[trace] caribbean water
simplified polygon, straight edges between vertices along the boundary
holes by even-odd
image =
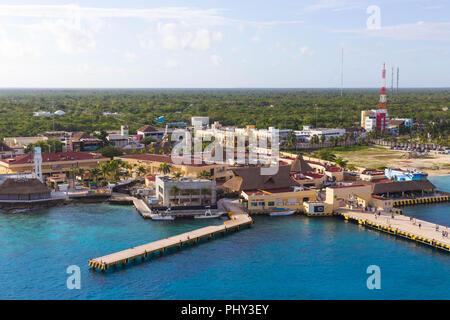
[[[149,262],[131,262],[125,268],[119,267],[104,274],[91,270],[87,264],[89,259],[139,245],[221,221],[199,221],[191,219],[181,219],[171,222],[143,220],[132,206],[116,206],[105,204],[77,204],[24,213],[0,213],[0,299],[450,299],[450,254],[349,223],[337,217],[319,217],[311,218],[303,216],[277,217],[257,216],[252,228],[153,259]],[[450,203],[404,207],[405,214],[444,225],[450,225]],[[380,266],[381,289],[369,290],[367,286],[367,268],[372,265]],[[73,265],[80,266],[80,289],[67,289],[68,268]],[[450,191],[450,175],[429,178],[441,190]]]

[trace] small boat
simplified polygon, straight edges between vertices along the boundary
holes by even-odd
[[[157,214],[151,216],[152,221],[153,220],[160,220],[158,221],[164,220],[171,221],[175,219],[175,217],[171,215],[158,214],[156,215]]]
[[[269,213],[270,216],[286,216],[291,215],[295,213],[295,210],[290,210],[282,208],[274,208],[272,212]]]
[[[220,217],[223,213],[219,213],[213,214],[212,213],[210,209],[207,209],[204,214],[196,215],[193,217],[196,219],[209,219],[216,218]]]
[[[161,221],[162,220],[171,221],[175,219],[175,216],[171,215],[171,211],[170,208],[163,213],[152,214],[151,216],[152,220],[157,220]]]

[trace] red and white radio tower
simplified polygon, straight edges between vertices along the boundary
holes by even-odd
[[[379,109],[387,109],[387,105],[386,90],[386,74],[385,63],[383,63],[382,78],[382,85],[380,95]]]

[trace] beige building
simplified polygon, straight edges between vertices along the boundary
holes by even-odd
[[[134,166],[144,166],[149,174],[163,174],[160,170],[160,165],[167,162],[171,167],[171,173],[180,172],[185,177],[197,178],[202,171],[207,171],[210,175],[212,180],[219,182],[224,182],[232,177],[232,172],[228,170],[229,166],[226,164],[209,164],[205,163],[197,164],[175,164],[169,155],[143,154],[132,154],[128,155],[116,157],[114,159],[120,159]]]
[[[98,167],[101,164],[109,161],[109,159],[98,154],[86,152],[62,152],[58,153],[42,153],[42,174],[67,173],[74,168],[82,168],[87,170]],[[13,158],[3,159],[0,160],[0,174],[16,174],[29,173],[33,172],[34,168],[33,154],[31,153]]]
[[[314,201],[317,199],[317,191],[302,187],[295,181],[290,176],[291,165],[279,166],[278,172],[273,175],[261,175],[261,167],[246,167],[233,169],[234,177],[222,185],[225,191],[239,193],[243,198],[244,205],[250,213],[269,212],[275,208],[281,208],[297,210],[304,210],[303,202]]]
[[[325,202],[331,205],[334,210],[340,207],[344,207],[350,203],[358,203],[362,204],[362,201],[366,201],[368,203],[371,198],[372,194],[372,185],[348,185],[349,186],[326,187],[326,198]]]

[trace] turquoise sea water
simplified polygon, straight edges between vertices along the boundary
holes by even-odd
[[[132,207],[101,204],[79,204],[20,214],[0,214],[0,299],[450,299],[450,255],[442,252],[349,223],[337,218],[324,217],[310,218],[302,216],[280,217],[256,217],[252,228],[144,263],[140,263],[103,274],[91,271],[87,265],[89,259],[210,224],[211,221],[180,220],[173,222],[158,222],[143,220]],[[442,224],[450,224],[450,203],[444,204],[406,207],[404,213]],[[368,290],[366,284],[367,277],[366,270],[369,265],[378,265],[381,270],[381,290]],[[81,290],[68,290],[66,284],[68,265],[78,265],[81,269]],[[430,178],[440,189],[450,191],[450,176]]]

